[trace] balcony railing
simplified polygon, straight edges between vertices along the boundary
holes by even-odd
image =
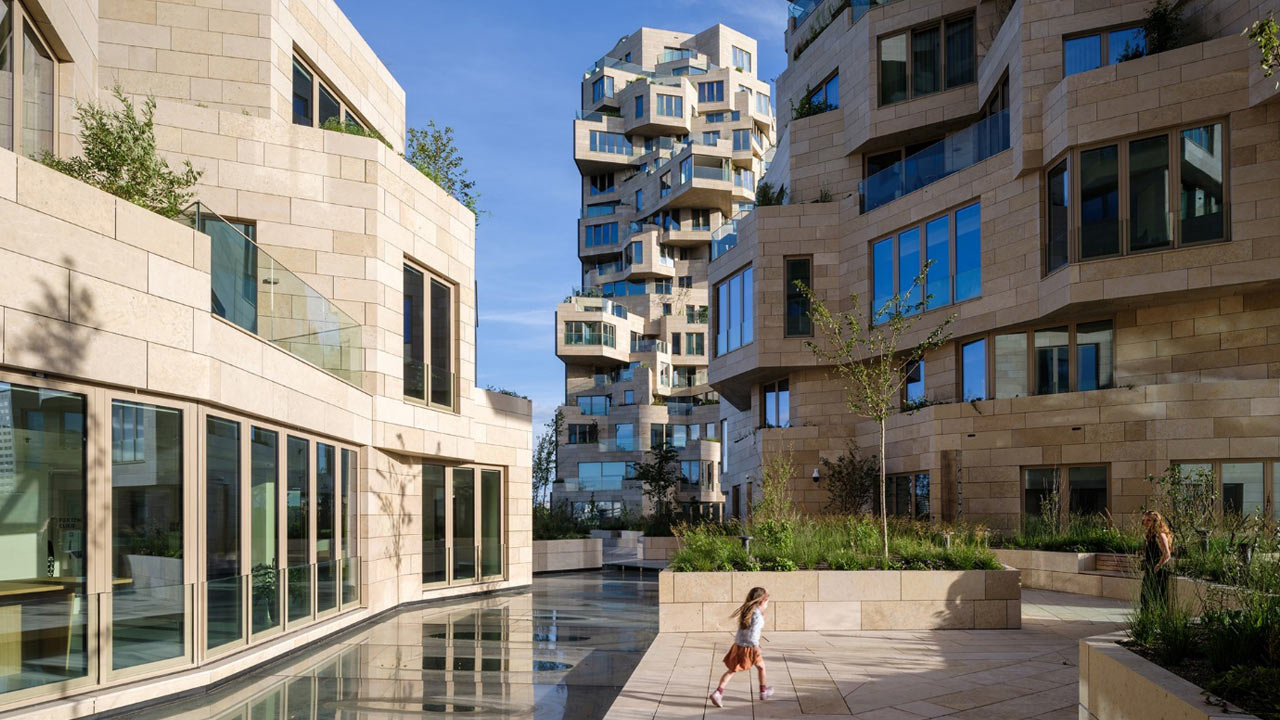
[[[788,15],[794,19],[792,27],[798,27],[819,7],[823,4],[823,0],[791,0],[788,4]],[[856,23],[873,7],[889,4],[897,0],[847,0],[842,3],[836,3],[832,12],[833,16],[846,5],[850,5],[852,9],[852,23]]]
[[[728,166],[724,165],[720,167],[707,167],[695,165],[693,168],[693,177],[704,179],[722,181],[726,182],[730,180],[730,172]]]
[[[984,160],[1010,147],[1009,126],[1009,111],[1006,109],[938,142],[871,176],[860,183],[859,190],[863,204],[863,212],[867,212]]]
[[[615,347],[615,335],[592,330],[576,331],[566,330],[564,334],[564,344],[567,346],[604,346],[612,348]]]
[[[714,260],[737,245],[737,225],[739,220],[745,217],[749,211],[741,211],[713,231],[711,239],[711,259]]]
[[[631,352],[636,353],[645,353],[652,352],[665,353],[669,352],[667,342],[662,340],[650,339],[640,339],[631,341]]]
[[[186,209],[181,217],[186,224],[211,237],[211,312],[354,385],[361,385],[363,365],[362,327],[358,322],[263,250],[238,227],[197,202]]]

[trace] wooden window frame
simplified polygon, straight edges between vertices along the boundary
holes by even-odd
[[[444,496],[449,500],[445,512],[445,580],[430,583],[422,582],[421,572],[417,573],[423,591],[447,588],[474,586],[504,581],[510,577],[510,549],[507,541],[508,515],[511,499],[508,467],[479,463],[451,463],[435,458],[424,458],[414,463],[415,472],[420,479],[418,489],[423,490],[422,468],[427,465],[443,467],[444,473]],[[455,469],[470,469],[474,471],[473,486],[474,549],[475,553],[474,578],[454,578],[454,473]],[[501,506],[499,514],[499,536],[501,540],[502,572],[498,575],[482,575],[483,510],[481,482],[483,471],[498,471],[501,477]]]
[[[934,20],[884,34],[877,37],[875,45],[876,53],[875,70],[877,107],[881,108],[899,105],[919,98],[930,97],[951,90],[967,87],[976,83],[978,78],[977,37],[978,27],[976,13],[971,10],[965,10]],[[966,19],[973,20],[974,38],[973,64],[974,72],[974,80],[964,84],[948,87],[946,81],[947,62],[946,35],[946,24]],[[911,39],[916,32],[929,30],[935,28],[939,31],[939,89],[931,93],[916,96],[913,89],[914,67]],[[884,41],[901,35],[906,35],[906,99],[887,103],[880,102],[882,89],[880,85],[881,71],[881,48]]]
[[[1095,389],[1100,390],[1115,389],[1115,375],[1116,321],[1115,317],[1094,317],[1081,320],[1064,320],[1056,322],[1043,322],[1032,326],[1000,329],[958,339],[953,343],[955,347],[956,379],[956,397],[963,398],[964,377],[963,366],[963,347],[978,340],[986,340],[986,355],[985,360],[987,397],[979,400],[1009,399],[1013,398],[996,398],[995,375],[995,337],[1021,334],[1026,336],[1027,394],[1019,397],[1049,397],[1033,392],[1039,379],[1036,374],[1034,332],[1066,326],[1068,334],[1069,389],[1064,393],[1053,393],[1057,395],[1078,392],[1091,392],[1096,390],[1078,390],[1078,357],[1077,326],[1109,321],[1112,329],[1112,360],[1113,376],[1111,386]]]
[[[424,398],[420,399],[401,394],[402,400],[410,404],[434,409],[453,414],[459,414],[459,372],[460,318],[459,307],[460,299],[459,286],[446,276],[431,269],[425,264],[405,255],[401,264],[423,275],[424,306],[421,330],[423,334]],[[451,406],[431,402],[432,390],[430,354],[431,332],[430,294],[432,281],[440,282],[450,291],[449,325],[451,330],[450,339]]]
[[[1221,116],[1191,123],[1184,123],[1155,132],[1137,133],[1074,147],[1059,154],[1045,164],[1040,177],[1041,224],[1040,249],[1042,277],[1047,277],[1071,265],[1153,253],[1204,247],[1231,242],[1231,137],[1228,117]],[[1223,180],[1223,237],[1186,245],[1182,243],[1181,212],[1181,133],[1187,130],[1214,125],[1221,126],[1221,137]],[[1168,137],[1169,187],[1168,196],[1169,246],[1130,250],[1130,223],[1131,219],[1129,146],[1134,142],[1162,136]],[[1079,167],[1081,153],[1111,146],[1117,147],[1119,252],[1085,259],[1081,257],[1082,233]],[[1065,161],[1068,189],[1067,263],[1048,271],[1049,243],[1049,174]]]
[[[1099,51],[1100,49],[1099,64],[1095,70],[1115,64],[1107,61],[1110,57],[1109,46],[1109,36],[1112,32],[1123,30],[1142,29],[1143,22],[1126,22],[1068,34],[1061,36],[1061,45],[1063,61],[1063,77],[1070,77],[1066,73],[1065,62],[1067,42],[1096,35],[1100,36]]]
[[[292,58],[299,63],[311,73],[312,79],[312,121],[311,128],[321,128],[323,123],[319,115],[320,89],[322,85],[338,102],[340,114],[339,122],[345,125],[349,116],[353,116],[356,122],[364,129],[371,132],[377,131],[364,115],[356,110],[343,94],[336,89],[336,85],[318,70],[318,66],[296,45],[292,48]]]

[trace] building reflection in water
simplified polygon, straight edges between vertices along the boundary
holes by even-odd
[[[253,673],[212,692],[130,714],[131,720],[285,720],[325,720],[426,717],[450,715],[480,718],[533,718],[549,720],[588,720],[603,717],[656,633],[656,582],[607,573],[586,573],[537,578],[533,591],[408,609]]]

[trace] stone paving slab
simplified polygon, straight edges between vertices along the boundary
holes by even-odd
[[[776,693],[768,702],[757,699],[755,671],[735,674],[726,690],[724,709],[712,707],[707,697],[724,669],[721,660],[733,641],[731,632],[662,633],[657,637],[607,714],[606,720],[754,720],[764,718],[891,720],[1064,720],[1077,717],[1077,640],[1121,628],[1129,611],[1128,603],[1111,599],[1036,590],[1023,590],[1023,629],[1017,630],[766,632],[762,642],[768,681]]]

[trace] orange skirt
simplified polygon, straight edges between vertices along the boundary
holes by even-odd
[[[740,646],[735,643],[723,659],[725,665],[729,671],[737,672],[748,669],[762,663],[763,659],[759,647],[746,647]]]

